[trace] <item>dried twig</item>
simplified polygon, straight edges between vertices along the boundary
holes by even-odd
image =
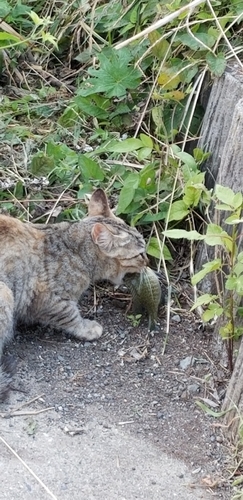
[[[50,496],[53,500],[57,500],[57,498],[49,489],[43,482],[34,472],[24,461],[17,453],[5,440],[5,439],[0,436],[0,439],[11,452],[21,463],[28,471],[34,478]]]
[[[8,418],[16,416],[22,416],[37,415],[44,412],[54,409],[56,408],[54,407],[50,407],[39,410],[19,411],[6,412],[0,413],[0,417],[3,418]]]

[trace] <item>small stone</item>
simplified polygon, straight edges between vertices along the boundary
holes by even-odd
[[[179,365],[181,369],[185,370],[189,367],[194,365],[195,361],[195,358],[192,356],[187,356],[187,357],[181,360],[180,361]]]
[[[163,419],[164,417],[164,413],[162,411],[158,411],[157,414],[157,418],[159,419]]]
[[[223,441],[223,437],[222,436],[218,436],[217,435],[216,440],[218,443],[222,443]]]
[[[192,384],[188,385],[188,392],[194,394],[194,393],[198,393],[200,391],[200,387],[199,385],[195,383],[196,384]]]
[[[180,323],[181,321],[181,317],[177,314],[176,314],[172,316],[171,319],[173,321],[177,323]]]
[[[217,441],[216,440],[216,439],[215,435],[211,435],[210,437],[210,441],[213,442]]]

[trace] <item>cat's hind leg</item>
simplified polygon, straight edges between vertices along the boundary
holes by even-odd
[[[4,282],[0,281],[0,401],[3,401],[6,397],[9,390],[11,380],[10,373],[9,364],[4,361],[3,356],[3,349],[5,344],[10,340],[13,335],[13,327],[14,305],[14,298],[12,292],[9,288]]]
[[[85,339],[91,341],[99,338],[102,334],[102,327],[97,321],[82,318],[77,305],[74,301],[68,300],[64,300],[56,296],[54,297],[44,309],[41,314],[43,318],[40,318],[42,323],[46,323],[55,328],[60,329],[80,339]]]

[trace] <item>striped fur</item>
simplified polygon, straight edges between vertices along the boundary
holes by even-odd
[[[102,336],[102,327],[97,322],[82,318],[78,306],[79,299],[90,284],[102,279],[106,279],[115,284],[119,284],[127,272],[140,272],[147,263],[144,240],[137,230],[128,226],[120,219],[115,217],[110,210],[105,193],[99,188],[93,193],[89,205],[88,217],[79,222],[67,222],[45,225],[24,223],[11,217],[0,215],[0,401],[6,394],[10,379],[1,361],[4,346],[13,336],[15,323],[19,320],[23,323],[29,324],[34,323],[47,324],[71,334],[80,339],[94,340]]]

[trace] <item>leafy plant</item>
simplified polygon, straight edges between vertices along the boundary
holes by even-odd
[[[243,308],[241,302],[243,295],[243,252],[240,251],[241,227],[243,220],[242,215],[243,201],[242,192],[235,193],[229,188],[218,185],[216,185],[214,192],[210,197],[207,191],[208,200],[213,204],[213,209],[215,213],[220,212],[223,220],[222,226],[226,226],[227,230],[219,225],[212,223],[207,224],[205,234],[200,234],[195,231],[184,231],[177,229],[164,231],[165,236],[172,238],[186,238],[190,240],[203,240],[206,245],[213,246],[220,249],[218,250],[219,257],[204,264],[202,269],[192,277],[192,285],[196,285],[209,273],[214,273],[216,283],[218,283],[217,274],[221,272],[221,282],[223,282],[223,288],[218,287],[218,294],[212,294],[207,293],[200,296],[193,305],[192,310],[196,308],[206,306],[201,318],[206,322],[223,317],[224,321],[219,330],[221,337],[226,341],[229,365],[231,372],[233,369],[233,349],[234,341],[238,340],[243,333],[243,327],[239,323],[239,318],[243,316]],[[191,210],[195,196],[195,192],[190,200],[184,197],[185,208]],[[195,189],[199,191],[200,199],[202,186],[198,185],[194,185]]]
[[[140,314],[135,314],[137,315],[131,314],[126,316],[127,318],[131,323],[133,327],[139,326],[139,325],[141,321],[142,315]]]

